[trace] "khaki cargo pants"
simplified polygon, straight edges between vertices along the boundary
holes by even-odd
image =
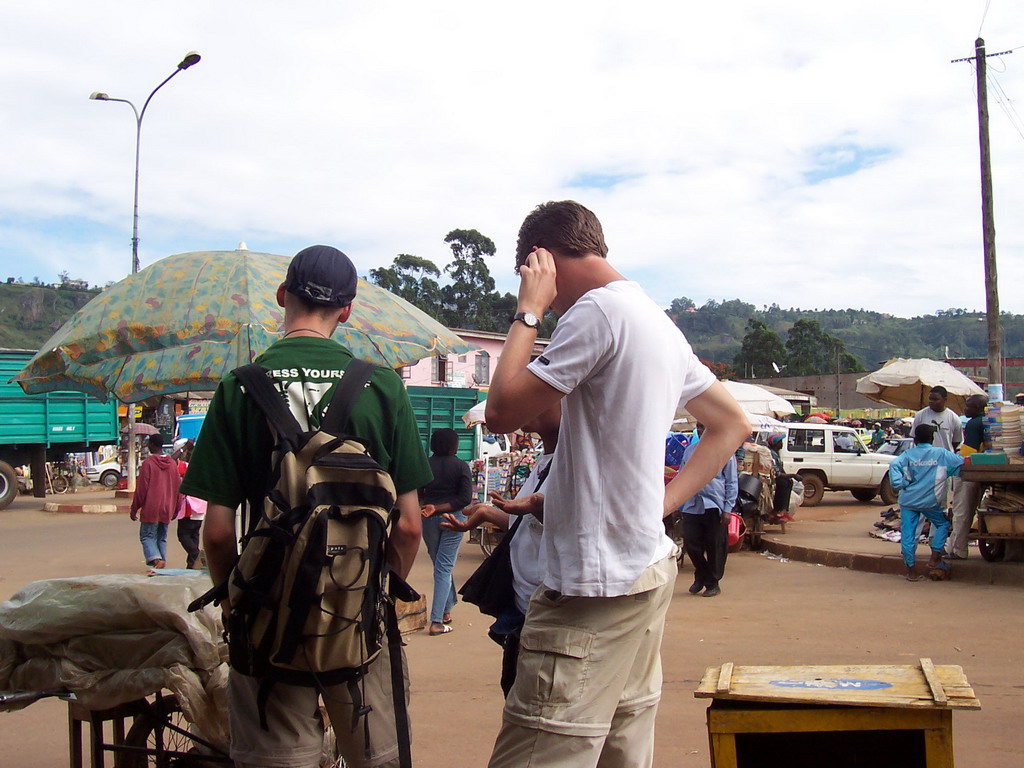
[[[678,567],[674,555],[648,567],[628,595],[606,598],[563,596],[542,586],[532,596],[522,635],[516,682],[505,703],[502,726],[489,764],[490,768],[556,766],[617,768],[653,765],[654,724],[662,685],[660,646]]]
[[[231,756],[237,768],[318,768],[323,746],[324,729],[319,707],[321,697],[315,688],[280,684],[273,685],[266,708],[269,730],[261,729],[257,699],[260,681],[233,671],[229,673],[229,717],[231,737]],[[352,732],[352,703],[348,685],[328,686],[322,701],[333,726],[339,750],[351,768],[380,768],[398,765],[398,750],[392,690],[389,647],[385,644],[380,655],[371,666],[365,680],[362,694],[365,703],[374,709],[367,715],[370,732],[370,758],[365,757],[363,722]],[[403,650],[402,657],[406,698],[408,703],[409,682],[407,662]]]

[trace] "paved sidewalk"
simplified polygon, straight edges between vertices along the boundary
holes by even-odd
[[[96,484],[67,494],[49,494],[42,500],[29,495],[20,495],[13,504],[25,509],[35,506],[43,511],[55,513],[104,514],[129,513],[131,501],[130,495],[125,497],[125,492],[106,489]]]
[[[890,542],[872,537],[869,533],[887,506],[878,502],[858,503],[847,492],[829,492],[818,507],[798,508],[796,519],[787,525],[784,535],[777,526],[769,526],[764,537],[765,549],[771,553],[793,560],[874,573],[898,575],[902,576],[905,572],[898,542]],[[976,547],[972,545],[967,561],[952,561],[952,580],[969,583],[1024,587],[1024,561],[1005,561],[990,563],[982,559]],[[917,559],[920,566],[930,554],[927,546],[919,545]]]

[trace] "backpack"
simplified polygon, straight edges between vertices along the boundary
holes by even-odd
[[[258,703],[262,727],[266,728],[265,704],[274,682],[317,687],[348,683],[353,703],[353,730],[368,708],[362,706],[358,684],[387,641],[391,647],[391,672],[400,750],[408,756],[408,728],[398,625],[392,596],[414,601],[419,596],[387,566],[388,527],[397,497],[392,477],[369,455],[365,442],[345,432],[354,403],[376,369],[372,364],[354,358],[337,386],[318,430],[303,431],[264,368],[253,363],[232,372],[265,415],[276,439],[268,488],[263,498],[250,501],[251,513],[239,558],[228,579],[195,602],[190,610],[227,595],[230,599],[227,635],[230,664],[235,671],[261,679]],[[369,726],[364,720],[368,744]]]

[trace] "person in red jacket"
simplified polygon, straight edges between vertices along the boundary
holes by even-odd
[[[151,435],[148,440],[150,455],[141,466],[130,511],[131,521],[141,520],[140,537],[146,564],[154,568],[163,568],[166,564],[166,542],[168,525],[175,517],[179,506],[178,491],[180,479],[176,460],[162,454],[163,440],[162,435]]]

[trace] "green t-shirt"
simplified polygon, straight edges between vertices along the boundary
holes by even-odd
[[[235,376],[229,373],[221,382],[212,401],[180,489],[182,493],[234,509],[244,500],[257,498],[266,492],[274,441],[265,417],[253,400],[243,392]],[[378,368],[353,408],[349,432],[365,441],[373,458],[391,474],[399,495],[422,487],[433,479],[418,432],[408,394],[398,374],[387,368]],[[328,339],[297,337],[277,341],[255,361],[270,372],[302,428],[317,428],[337,385],[353,356],[347,349]]]
[[[984,450],[984,419],[980,414],[969,419],[964,429],[964,444],[978,451]]]

